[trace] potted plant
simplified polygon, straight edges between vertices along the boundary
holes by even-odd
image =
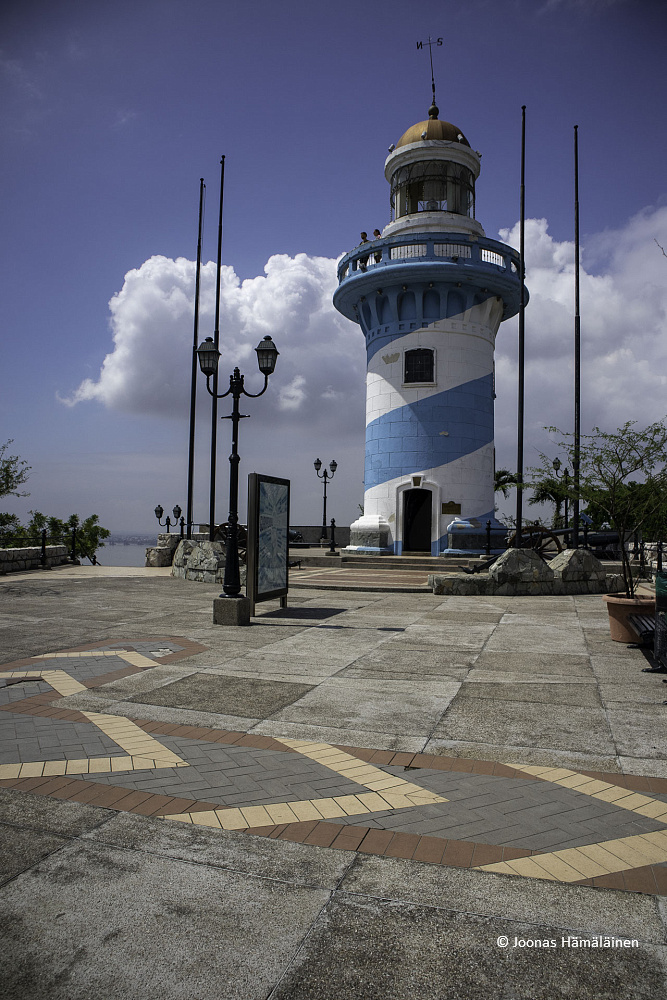
[[[575,475],[568,481],[566,495],[569,500],[577,500],[586,507],[595,527],[601,527],[605,522],[618,535],[624,588],[622,593],[604,595],[609,613],[612,640],[627,642],[636,642],[636,636],[626,621],[629,614],[654,607],[654,597],[637,595],[627,542],[664,506],[667,493],[667,424],[662,420],[638,430],[635,421],[628,421],[615,432],[606,432],[595,426],[592,433],[581,435],[578,485]],[[558,436],[558,442],[572,468],[575,468],[575,451],[572,434],[566,434],[555,428],[547,429]],[[548,458],[542,454],[542,469],[532,470],[541,474],[530,485],[538,487],[542,479],[553,478]]]

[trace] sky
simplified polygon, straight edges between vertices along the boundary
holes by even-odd
[[[408,19],[404,2],[290,0],[9,0],[0,12],[0,125],[2,132],[0,435],[30,466],[29,497],[0,499],[0,509],[25,517],[29,509],[61,517],[96,513],[112,532],[152,532],[155,505],[185,507],[190,370],[200,176],[207,182],[199,339],[213,334],[220,157],[225,156],[220,385],[238,364],[252,393],[262,388],[253,349],[268,332],[281,353],[265,396],[248,402],[240,431],[241,477],[255,471],[292,480],[292,524],[320,524],[323,493],[312,462],[339,463],[328,493],[328,516],[349,525],[363,501],[365,348],[361,331],[332,308],[337,259],[369,231],[390,221],[389,189],[382,172],[388,146],[426,115],[432,94],[428,54],[415,43],[442,36],[433,58],[440,117],[457,125],[483,157],[475,211],[488,237],[518,245],[521,106],[526,105],[526,279],[531,298],[526,313],[526,466],[555,449],[544,426],[573,426],[573,126],[578,124],[581,254],[582,430],[656,421],[667,413],[667,219],[667,135],[665,130],[667,7],[659,0],[412,0]],[[496,449],[498,467],[516,468],[517,320],[502,323],[496,345]],[[202,376],[198,386],[195,521],[208,518],[210,405]],[[217,519],[227,519],[229,423],[218,426]]]

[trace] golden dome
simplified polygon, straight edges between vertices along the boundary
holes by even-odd
[[[425,140],[436,140],[461,143],[469,147],[469,143],[458,127],[448,122],[439,120],[437,116],[437,108],[431,107],[429,120],[417,123],[407,130],[396,144],[396,148],[421,141],[425,132]],[[431,114],[435,110],[435,115]]]

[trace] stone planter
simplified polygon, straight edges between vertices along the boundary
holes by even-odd
[[[603,596],[603,600],[606,601],[609,617],[611,640],[628,644],[638,642],[638,637],[627,621],[629,615],[651,613],[655,610],[655,598],[651,596],[637,596],[633,598],[617,594],[608,594]]]

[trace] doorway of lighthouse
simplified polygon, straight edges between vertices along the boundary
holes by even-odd
[[[431,546],[432,494],[430,490],[418,488],[414,488],[406,491],[403,495],[403,551],[418,552],[426,552],[430,554]]]

